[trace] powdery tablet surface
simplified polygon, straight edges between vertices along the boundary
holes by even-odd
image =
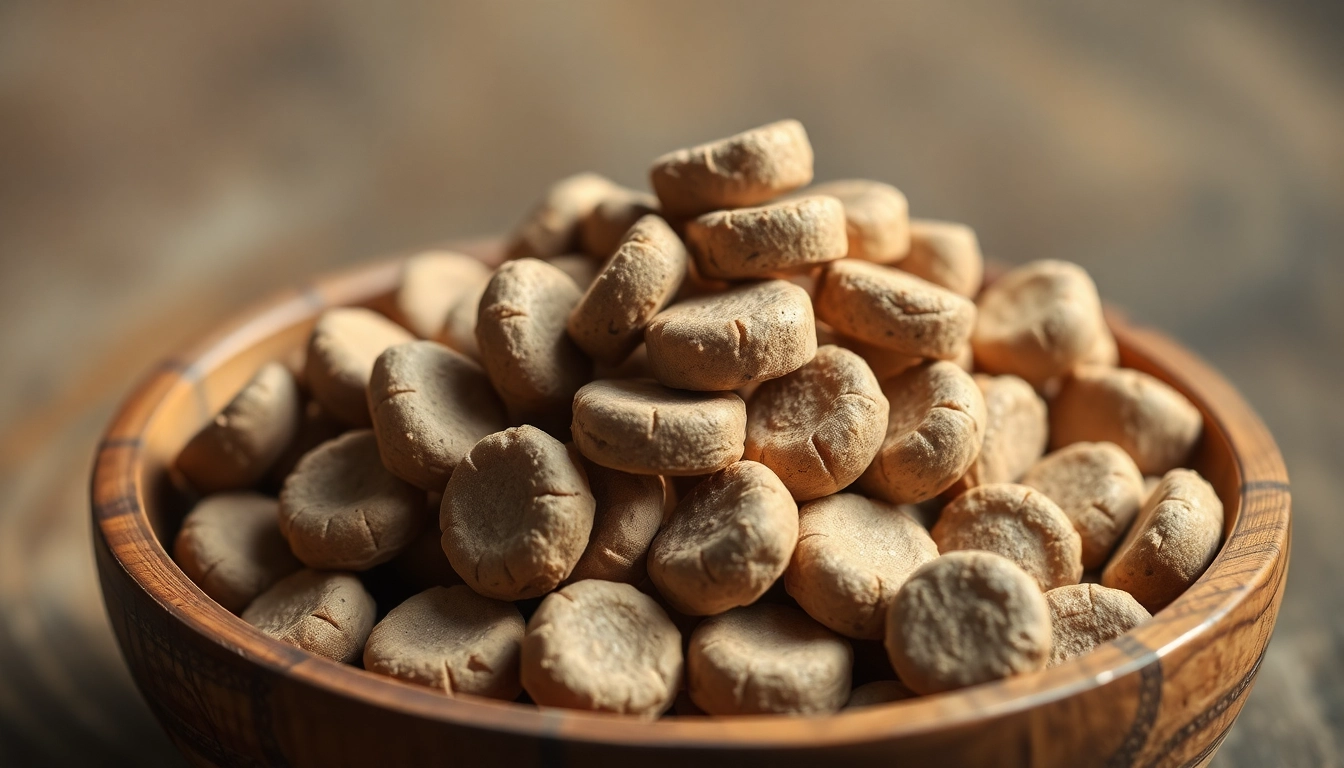
[[[850,692],[853,653],[850,644],[793,607],[765,603],[735,609],[703,621],[692,634],[687,654],[688,684],[691,700],[709,715],[789,714],[796,715],[818,715],[836,712],[847,702]]]
[[[483,365],[513,420],[560,431],[567,424],[573,394],[591,378],[592,363],[566,334],[568,316],[582,295],[573,281],[558,269],[533,258],[504,263],[490,281],[480,301],[476,331]]]
[[[1051,653],[1051,627],[1048,603],[1032,577],[1008,559],[990,552],[966,551],[946,554],[922,567],[908,579],[889,608],[885,644],[892,665],[903,682],[918,694],[933,694],[987,682],[1045,668]]]
[[[743,132],[730,137],[669,153],[656,159],[650,172],[651,184],[665,213],[678,217],[691,216],[714,210],[758,205],[811,182],[813,174],[813,151],[803,126],[797,120],[783,120]]]
[[[579,243],[582,252],[600,262],[613,254],[628,231],[637,221],[647,215],[659,213],[657,198],[649,193],[616,186],[580,224]]]
[[[508,427],[504,408],[480,365],[434,341],[416,341],[388,348],[376,361],[368,389],[369,408],[383,465],[395,475],[427,491],[442,491],[457,464],[479,439]]]
[[[932,498],[949,487],[966,472],[981,451],[987,417],[984,398],[972,376],[951,362],[938,361],[922,364],[884,382],[882,390],[891,405],[884,440],[873,462],[860,478],[861,487],[870,494],[894,503],[914,503]]]
[[[890,264],[904,259],[910,248],[910,221],[908,215],[908,203],[904,194],[891,185],[875,181],[854,179],[834,181],[815,185],[806,190],[804,194],[832,196],[843,204],[848,247],[846,256],[876,263]]]
[[[593,173],[578,173],[555,182],[517,228],[506,250],[507,259],[537,258],[545,259],[577,250],[580,223],[592,213],[597,206],[619,189],[612,181]]]
[[[595,501],[579,461],[563,444],[535,427],[526,425],[489,435],[476,444],[454,472],[445,489],[440,515],[443,548],[456,572],[479,594],[497,599],[517,600],[546,594],[567,578],[587,546],[594,519]]]
[[[521,692],[519,662],[525,623],[522,616],[513,604],[480,596],[465,585],[449,587],[434,587],[412,596],[390,611],[372,630],[363,651],[364,669],[450,694],[466,694],[513,701]]]
[[[1137,370],[1086,366],[1077,370],[1065,380],[1051,407],[1051,446],[1058,448],[1078,442],[1112,442],[1127,451],[1143,474],[1162,474],[1187,462],[1203,428],[1202,415],[1191,402],[1170,386],[1152,376]]]
[[[1080,584],[1056,588],[1044,593],[1051,613],[1052,635],[1052,649],[1048,666],[1054,666],[1087,653],[1097,647],[1118,637],[1151,618],[1151,614],[1126,592],[1094,584]]]
[[[1167,473],[1146,501],[1142,510],[1103,572],[1101,582],[1104,586],[1126,591],[1148,610],[1155,613],[1175,599],[1203,573],[1217,553],[1223,532],[1224,508],[1212,486],[1194,470],[1176,469]]]
[[[980,454],[962,479],[961,484],[967,488],[990,483],[1017,482],[1044,453],[1049,439],[1049,427],[1046,403],[1027,382],[1013,375],[993,376],[978,374],[973,376],[985,399],[987,419],[984,438]]]
[[[318,319],[309,340],[305,372],[312,395],[326,410],[345,423],[357,427],[367,427],[372,424],[365,393],[376,359],[388,347],[414,340],[414,336],[405,329],[372,310],[361,308],[338,308],[325,311]]]
[[[690,221],[686,226],[686,239],[694,254],[701,274],[709,278],[728,279],[758,278],[802,269],[845,257],[848,248],[844,208],[837,198],[826,196],[808,196],[758,207],[710,212]]]
[[[283,579],[255,599],[240,617],[267,635],[315,654],[340,662],[352,663],[359,657],[376,619],[376,603],[355,575],[349,573],[303,569]]]
[[[256,596],[301,567],[279,530],[278,503],[275,499],[253,493],[226,493],[207,497],[199,502],[185,518],[173,545],[173,556],[186,575],[209,596],[223,607],[236,614],[243,610]]]
[[[532,699],[540,706],[608,712],[654,720],[671,706],[680,684],[683,666],[681,634],[659,605],[651,598],[628,584],[588,579],[569,585],[545,598],[529,622],[522,650],[522,682]]]
[[[740,461],[700,482],[679,502],[673,514],[653,542],[647,567],[653,584],[677,611],[694,615],[713,615],[737,606],[748,605],[764,594],[787,567],[798,538],[798,508],[786,488],[768,468],[756,462]]]
[[[490,276],[490,270],[478,259],[459,253],[444,251],[429,251],[409,257],[403,266],[400,284],[393,297],[397,318],[418,337],[426,339],[434,338],[442,331],[450,313],[456,305],[484,286]]]
[[[645,337],[650,365],[657,379],[666,386],[701,391],[724,391],[736,389],[749,382],[776,378],[795,370],[810,360],[816,352],[816,333],[811,301],[805,290],[784,280],[769,280],[683,301],[659,313],[648,326]]]
[[[681,240],[662,218],[650,214],[639,220],[628,231],[613,255],[589,286],[570,314],[567,327],[570,337],[592,358],[610,365],[624,360],[640,344],[649,321],[671,301],[685,278],[689,256]]]
[[[663,480],[659,476],[630,474],[585,461],[584,466],[595,501],[594,520],[587,547],[568,578],[570,582],[592,579],[638,584],[645,580],[647,552],[664,516],[665,494]]]
[[[872,706],[915,698],[917,695],[903,683],[897,680],[878,680],[854,688],[844,708],[852,709]]]
[[[1042,591],[1080,582],[1082,570],[1080,537],[1068,518],[1054,502],[1042,493],[1023,485],[1002,483],[985,485],[968,490],[944,508],[931,534],[940,551],[981,550],[997,553],[1014,562],[1038,582]]]
[[[966,344],[976,320],[976,306],[964,297],[900,270],[854,259],[845,259],[828,265],[821,273],[816,292],[816,314],[840,333],[912,357],[947,359],[955,357]]]
[[[910,222],[910,240],[909,253],[899,264],[900,269],[967,298],[974,298],[980,290],[983,280],[984,269],[983,258],[976,234],[972,228],[958,223],[913,218]]]
[[[1035,385],[1064,374],[1082,361],[1094,347],[1106,327],[1096,286],[1085,270],[1070,262],[1043,260],[1028,263],[1011,270],[985,289],[978,298],[979,314],[972,339],[977,366],[987,373],[1016,375]]]
[[[812,617],[836,632],[859,639],[881,639],[884,633],[887,608],[909,575],[940,553],[929,533],[901,508],[854,494],[836,494],[803,505],[799,513],[799,541],[784,577],[788,594]]]
[[[1037,489],[1057,503],[1081,536],[1083,567],[1088,570],[1102,567],[1137,514],[1146,496],[1143,476],[1129,455],[1113,443],[1076,443],[1048,455],[1035,464],[1022,480],[1023,484]]]
[[[280,528],[295,555],[309,568],[364,570],[389,560],[409,545],[427,522],[424,506],[424,492],[390,473],[381,462],[372,430],[355,430],[325,443],[304,456],[286,481],[280,495]]]
[[[883,441],[890,406],[874,374],[860,356],[848,350],[831,345],[820,347],[812,360],[794,372],[763,383],[752,395],[747,407],[747,439],[744,457],[770,467],[799,502],[831,494],[851,484],[867,467]]]
[[[582,387],[574,398],[572,431],[576,445],[586,458],[604,466],[632,473],[681,476],[709,474],[725,467],[742,458],[747,410],[741,398],[730,392],[693,392],[671,389],[649,379],[596,380]]]
[[[189,441],[177,458],[176,466],[200,493],[248,488],[256,484],[276,462],[297,433],[301,417],[301,399],[294,377],[284,365],[275,362],[264,365],[227,405]]]

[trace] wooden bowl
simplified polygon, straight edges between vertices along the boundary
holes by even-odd
[[[896,764],[1072,766],[1203,765],[1212,757],[1244,703],[1264,654],[1282,597],[1289,557],[1290,501],[1285,466],[1267,429],[1231,386],[1206,364],[1164,336],[1111,317],[1124,365],[1154,374],[1186,394],[1204,413],[1206,432],[1192,464],[1215,486],[1227,509],[1226,541],[1211,567],[1195,585],[1151,621],[1090,654],[1043,672],[940,695],[821,717],[668,718],[654,723],[439,694],[320,658],[263,635],[212,601],[184,575],[165,550],[191,500],[169,480],[169,464],[191,435],[229,400],[259,366],[301,348],[317,315],[327,306],[383,303],[398,280],[399,262],[389,261],[327,278],[252,309],[186,353],[156,367],[127,400],[100,443],[91,485],[96,557],[106,607],[130,670],[149,705],[177,745],[195,763],[205,765],[402,765],[422,762],[513,765],[665,765]],[[464,247],[487,261],[499,258],[498,244]]]

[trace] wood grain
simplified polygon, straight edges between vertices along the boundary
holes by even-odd
[[[637,185],[650,158],[673,147],[787,115],[804,120],[818,149],[818,177],[869,176],[898,184],[916,212],[975,224],[988,253],[1011,262],[1046,256],[1080,261],[1096,275],[1105,296],[1196,350],[1239,387],[1276,434],[1294,475],[1294,563],[1276,633],[1247,704],[1215,762],[1223,767],[1344,765],[1344,562],[1336,551],[1342,525],[1332,500],[1343,496],[1344,360],[1344,306],[1336,298],[1344,277],[1344,108],[1339,7],[1316,3],[1032,5],[851,2],[843,4],[690,2],[663,6],[619,2],[360,5],[245,1],[220,8],[152,2],[108,8],[19,2],[0,7],[0,429],[0,765],[144,765],[181,763],[130,682],[100,603],[87,516],[87,477],[98,436],[125,391],[161,358],[247,304],[324,269],[429,240],[508,229],[546,181],[585,168]]]

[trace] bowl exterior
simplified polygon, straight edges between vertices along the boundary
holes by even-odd
[[[1218,490],[1228,508],[1229,532],[1221,553],[1199,583],[1148,623],[1087,656],[1037,675],[827,718],[748,718],[722,721],[692,717],[645,724],[601,716],[450,698],[320,659],[260,635],[204,596],[178,569],[158,540],[165,530],[153,513],[167,492],[170,459],[198,422],[207,418],[263,359],[278,359],[298,344],[324,306],[375,303],[394,286],[396,265],[384,263],[280,298],[150,374],[121,410],[99,447],[92,485],[95,555],[107,611],[131,673],[154,713],[189,760],[201,765],[406,765],[435,762],[535,765],[811,765],[820,763],[1051,766],[1203,765],[1209,761],[1245,702],[1267,646],[1284,589],[1289,549],[1289,499],[1286,473],[1272,439],[1254,413],[1216,372],[1165,337],[1112,319],[1125,364],[1157,375],[1186,393],[1205,413],[1206,433],[1197,464]]]

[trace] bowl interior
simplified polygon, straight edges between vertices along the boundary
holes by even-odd
[[[131,520],[153,531],[141,556],[155,560],[155,569],[173,594],[155,597],[173,603],[185,622],[208,613],[213,621],[196,625],[202,630],[225,623],[230,637],[219,640],[256,649],[256,663],[295,658],[296,650],[257,632],[204,596],[175,565],[167,554],[182,518],[195,500],[171,469],[172,460],[193,434],[226,404],[264,362],[291,359],[302,348],[319,312],[331,305],[362,305],[383,309],[399,275],[399,260],[354,269],[255,307],[235,323],[161,366],[169,382],[140,400],[139,458],[132,477],[144,516]],[[344,690],[423,717],[471,720],[479,710],[491,712],[491,725],[532,733],[569,732],[577,736],[643,740],[686,739],[730,740],[740,744],[836,742],[879,727],[889,735],[1004,713],[1059,699],[1132,671],[1152,661],[1152,657],[1121,650],[1112,642],[1082,658],[1042,672],[960,691],[817,718],[735,718],[731,722],[704,718],[669,718],[653,723],[626,723],[618,730],[589,727],[610,718],[579,712],[539,712],[534,707],[460,697],[452,698],[312,656],[286,673],[310,676],[315,685],[339,684]],[[1224,546],[1210,572],[1217,569],[1243,520],[1243,483],[1247,482],[1247,456],[1241,455],[1226,422],[1249,411],[1231,388],[1201,362],[1161,335],[1130,326],[1120,315],[1109,314],[1125,366],[1149,372],[1185,393],[1204,412],[1206,429],[1191,464],[1212,483],[1227,509]],[[1239,596],[1225,593],[1202,595],[1198,584],[1155,618],[1131,633],[1154,655],[1186,639]],[[1281,472],[1276,450],[1252,475]],[[470,248],[487,260],[497,259],[498,249]],[[107,440],[118,440],[115,425]]]

